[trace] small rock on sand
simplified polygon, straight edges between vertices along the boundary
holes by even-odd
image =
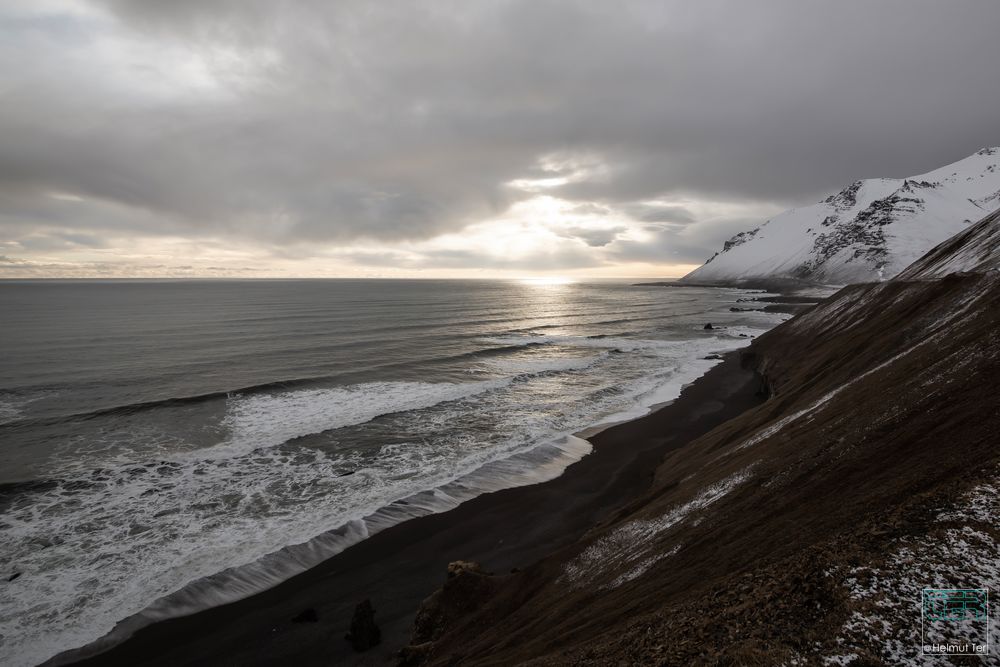
[[[313,608],[308,608],[292,618],[292,622],[297,623],[316,623],[319,619],[317,611]]]
[[[370,600],[367,599],[357,605],[351,622],[350,631],[345,637],[351,644],[354,650],[358,652],[363,652],[381,643],[381,632],[374,619],[375,612]]]

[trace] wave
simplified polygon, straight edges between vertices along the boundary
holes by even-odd
[[[0,389],[0,428],[7,424],[15,423],[23,420],[23,415],[26,407],[35,402],[56,394],[56,391],[48,387],[41,387],[26,392],[9,389]]]
[[[514,378],[535,376],[547,373],[558,373],[583,370],[606,358],[606,353],[596,355],[563,357],[543,357],[539,358],[529,357],[521,357],[505,359],[492,359],[486,362],[489,367],[501,373],[513,376]],[[512,345],[510,349],[524,349]]]
[[[454,355],[435,357],[432,361],[437,364],[444,363],[467,361],[480,361],[494,357],[500,357],[516,353],[523,352],[526,346],[518,344],[508,345],[501,344],[495,346],[459,353]],[[406,365],[412,365],[412,362],[406,362]],[[538,343],[538,347],[544,343]]]
[[[335,375],[316,375],[283,379],[185,396],[181,396],[122,404],[82,412],[46,417],[22,417],[23,406],[38,399],[7,400],[0,397],[0,430],[7,427],[16,428],[52,425],[91,420],[110,416],[115,417],[131,416],[152,410],[187,406],[244,395],[280,391],[288,391],[322,385],[337,379]],[[526,345],[514,344],[491,347],[453,355],[436,357],[422,361],[436,364],[466,360],[479,360],[520,351]],[[391,368],[395,365],[413,365],[412,361],[398,364],[390,364],[381,368]],[[49,389],[49,393],[55,393],[56,389]]]
[[[251,394],[230,397],[223,422],[231,434],[226,442],[193,454],[200,458],[236,455],[262,448],[276,446],[305,436],[368,422],[379,417],[428,408],[447,402],[457,401],[503,387],[513,379],[509,378],[465,383],[377,382],[328,388],[300,390],[275,394]]]
[[[381,382],[263,394],[229,392],[207,395],[227,398],[227,412],[222,422],[231,429],[228,438],[217,445],[174,455],[164,451],[161,460],[133,464],[148,468],[175,465],[178,460],[210,460],[243,453],[264,447],[273,447],[311,435],[368,422],[381,417],[433,407],[445,403],[474,397],[479,394],[504,387],[514,381],[546,374],[586,369],[606,356],[524,358],[514,359],[493,358],[498,353],[523,352],[524,346],[512,345],[458,355],[454,358],[485,359],[488,368],[505,376],[496,380],[462,383]],[[47,491],[58,487],[74,491],[101,485],[102,475],[111,473],[110,469],[95,468],[89,472],[97,481],[55,477],[0,482],[0,503],[24,493]],[[175,405],[175,398],[141,405]],[[276,383],[254,387],[286,386]]]
[[[22,414],[22,403],[17,401],[0,399],[0,425],[17,421],[19,416]]]
[[[151,410],[196,404],[225,398],[235,394],[265,391],[277,389],[290,389],[319,382],[330,378],[323,376],[279,380],[245,386],[233,389],[221,390],[186,396],[149,400],[101,408],[89,411],[49,417],[19,419],[0,423],[0,428],[48,425],[82,421],[109,416],[129,416]]]
[[[592,336],[552,335],[507,335],[483,339],[489,342],[497,344],[529,346],[534,345],[552,345],[574,347],[609,348],[630,351],[645,349],[676,350],[696,342],[691,340],[673,341],[631,338],[620,336],[604,336],[600,337]]]
[[[484,460],[468,470],[424,489],[402,494],[395,500],[383,502],[344,521],[331,530],[320,531],[310,539],[274,550],[260,557],[197,579],[163,595],[141,610],[116,623],[101,639],[88,645],[81,651],[71,651],[58,656],[54,664],[69,662],[108,649],[148,624],[235,601],[266,590],[389,527],[420,516],[447,511],[476,496],[506,488],[542,482],[557,477],[567,467],[591,451],[591,443],[575,435],[563,434],[514,452]],[[580,395],[581,402],[597,404],[606,399],[617,397],[621,409],[609,411],[588,431],[641,416],[653,407],[677,398],[683,388],[718,362],[704,359],[699,355],[709,349],[720,349],[722,340],[708,337],[697,341],[637,341],[648,349],[659,351],[684,349],[689,353],[679,357],[663,356],[664,364],[660,370],[629,385],[625,397],[621,397],[621,389],[613,385],[601,386]],[[588,357],[539,359],[533,368],[517,368],[539,374],[581,369],[607,358],[606,354]],[[352,476],[371,474],[363,467],[358,467]],[[582,338],[573,338],[584,347],[595,347]],[[728,347],[745,343],[729,340]],[[607,346],[607,339],[599,339],[600,344]]]
[[[488,367],[503,376],[497,379],[463,383],[377,382],[328,388],[308,389],[273,394],[253,394],[230,396],[223,424],[229,428],[230,434],[227,441],[211,448],[198,450],[197,457],[230,456],[266,447],[273,447],[306,436],[364,423],[396,413],[410,412],[465,399],[502,388],[517,380],[548,374],[582,370],[602,359],[604,355],[577,357],[551,357],[504,359],[495,358],[497,351],[511,351],[521,349],[517,345],[490,349],[489,354],[477,353],[479,358],[488,358]]]
[[[313,567],[352,546],[388,528],[412,519],[447,511],[474,497],[499,490],[546,482],[559,476],[567,467],[593,451],[588,440],[569,434],[565,435],[517,454],[487,462],[472,471],[433,488],[415,493],[383,506],[368,514],[348,521],[303,543],[287,546],[250,563],[230,568],[186,584],[178,590],[160,598],[138,613],[119,621],[109,633],[82,648],[57,654],[48,664],[63,665],[106,651],[147,625],[243,599],[273,587]]]
[[[644,349],[669,351],[675,353],[681,353],[685,350],[715,345],[721,348],[731,345],[731,338],[750,338],[763,333],[768,329],[739,325],[718,326],[697,338],[688,338],[672,340],[636,338],[629,337],[627,333],[609,334],[599,334],[587,336],[535,334],[511,334],[498,336],[484,337],[483,341],[496,345],[517,346],[533,346],[552,345],[574,347],[613,348],[629,351]],[[691,330],[703,331],[700,326]],[[676,330],[673,326],[664,330]]]
[[[481,493],[551,479],[589,450],[589,444],[567,435],[600,421],[607,424],[643,414],[653,405],[667,401],[716,362],[701,359],[702,353],[742,343],[707,335],[697,340],[673,341],[562,336],[505,337],[483,361],[504,377],[480,382],[448,383],[392,382],[227,395],[222,444],[177,455],[158,451],[144,462],[118,461],[13,495],[0,530],[11,550],[0,555],[0,562],[26,574],[0,590],[0,608],[20,611],[0,618],[0,632],[12,639],[3,650],[9,663],[37,663],[71,646],[83,646],[103,636],[86,650],[93,652],[118,642],[142,625],[231,601],[266,589],[393,524],[450,508]],[[297,439],[339,427],[368,438],[366,447],[320,450]],[[532,345],[564,345],[581,349],[545,354],[543,346],[518,355]],[[639,354],[608,356],[616,349],[629,346]],[[40,618],[59,618],[58,631]],[[37,606],[41,590],[50,606]],[[42,544],[54,535],[64,542]]]

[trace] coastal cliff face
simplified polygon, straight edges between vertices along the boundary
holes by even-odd
[[[771,399],[670,454],[656,470],[650,492],[578,542],[521,572],[495,578],[478,600],[462,600],[467,610],[417,638],[424,643],[403,653],[414,664],[842,664],[846,665],[921,664],[921,588],[993,588],[1000,584],[1000,509],[996,495],[1000,485],[1000,401],[1000,273],[994,270],[936,276],[956,253],[969,252],[997,234],[995,215],[949,248],[938,247],[904,279],[851,286],[757,339],[742,356],[763,378]],[[976,268],[990,268],[997,259],[995,251],[976,251]]]
[[[967,158],[927,173],[903,179],[883,178],[860,180],[815,204],[785,211],[757,228],[735,235],[706,263],[680,280],[693,283],[734,282],[786,279],[837,285],[890,279],[937,244],[964,230],[969,225],[1000,205],[1000,148],[985,148]]]

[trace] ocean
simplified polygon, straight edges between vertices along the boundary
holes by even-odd
[[[591,450],[585,433],[596,426],[634,418],[667,401],[718,362],[704,357],[745,345],[787,315],[729,311],[746,292],[736,289],[642,287],[622,282],[553,284],[546,281],[307,280],[295,281],[3,281],[0,291],[0,664],[31,665],[98,640],[115,642],[143,624],[235,600],[272,586],[392,524],[449,508],[481,493],[551,479]]]

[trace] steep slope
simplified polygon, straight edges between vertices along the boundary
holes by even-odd
[[[899,279],[930,279],[961,271],[968,272],[982,272],[1000,269],[1000,208],[976,224],[937,246],[919,260],[910,266],[899,275]]]
[[[425,642],[404,652],[405,661],[432,664],[665,664],[837,664],[844,665],[951,664],[946,657],[922,658],[921,588],[996,588],[1000,583],[1000,499],[1000,450],[995,446],[1000,421],[1000,271],[987,271],[851,286],[757,339],[743,357],[758,372],[772,398],[672,453],[658,467],[651,492],[579,542],[522,572],[482,581],[467,573],[449,582],[436,601],[455,600],[461,613],[415,639]],[[957,258],[975,255],[979,265],[996,266],[997,249],[973,251],[973,240],[937,249],[921,260],[931,268],[957,265]],[[968,232],[992,244],[989,218]],[[992,644],[1000,640],[1000,628],[993,626]]]
[[[934,246],[963,230],[972,222],[1000,206],[1000,148],[986,148],[965,159],[925,174],[905,179],[871,179],[859,181],[818,203],[782,213],[753,230],[736,235],[715,255],[703,265],[683,278],[687,282],[726,282],[760,279],[789,278],[829,284],[845,284],[887,279],[895,275]]]

